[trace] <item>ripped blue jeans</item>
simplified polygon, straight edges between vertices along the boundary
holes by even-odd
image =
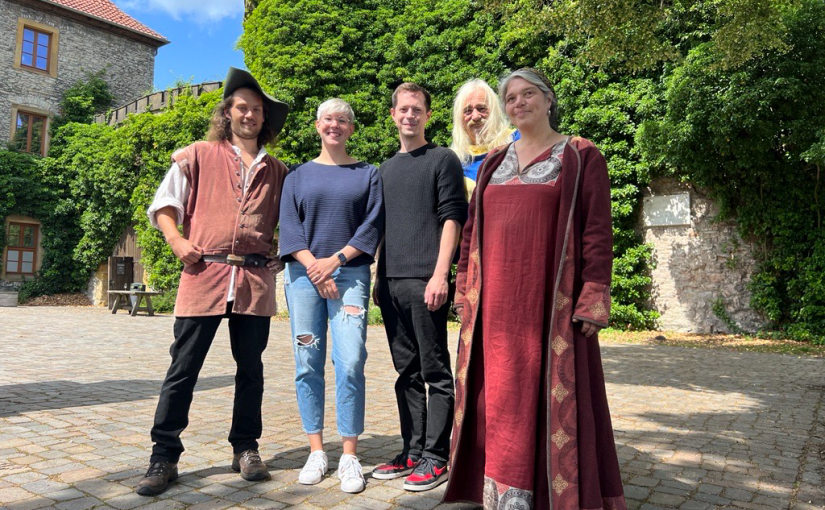
[[[338,289],[340,299],[332,300],[322,299],[308,277],[305,267],[297,262],[286,263],[284,275],[286,297],[289,311],[296,368],[296,393],[304,432],[311,434],[322,432],[324,425],[325,383],[324,377],[327,346],[327,323],[329,322],[332,339],[332,359],[335,371],[337,424],[339,435],[346,437],[358,436],[364,432],[365,398],[365,382],[364,369],[367,356],[366,345],[368,304],[370,292],[370,265],[339,268],[332,276]]]

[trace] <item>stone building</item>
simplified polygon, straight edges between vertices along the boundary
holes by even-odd
[[[670,179],[656,179],[644,192],[642,217],[639,226],[645,242],[652,245],[654,267],[651,272],[653,283],[653,306],[661,315],[658,323],[659,329],[683,332],[706,333],[732,332],[735,328],[752,332],[759,329],[765,321],[748,306],[751,295],[747,287],[756,266],[754,247],[739,237],[735,223],[718,221],[718,206],[693,186]],[[727,323],[714,312],[714,305],[725,312],[735,326]]]
[[[22,151],[45,155],[49,147],[49,128],[64,91],[90,74],[102,70],[118,105],[150,92],[153,86],[154,60],[158,48],[169,42],[164,37],[124,13],[109,0],[0,0],[0,134],[0,140]],[[35,218],[11,217],[3,218],[7,235],[0,271],[0,281],[18,281],[35,274],[42,259],[39,230],[40,223]]]

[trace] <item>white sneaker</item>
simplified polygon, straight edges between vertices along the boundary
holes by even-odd
[[[359,493],[365,489],[365,479],[362,472],[362,468],[357,457],[353,455],[345,454],[340,458],[337,475],[341,482],[341,490],[348,493]]]
[[[320,483],[327,471],[328,459],[326,453],[322,450],[318,450],[311,452],[306,462],[299,475],[298,480],[301,484],[312,485]]]

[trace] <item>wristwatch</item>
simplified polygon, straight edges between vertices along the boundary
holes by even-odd
[[[343,266],[347,263],[347,259],[345,255],[341,252],[340,251],[336,253],[336,255],[341,265],[342,266]]]

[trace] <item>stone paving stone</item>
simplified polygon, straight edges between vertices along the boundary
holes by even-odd
[[[391,508],[392,504],[385,502],[365,497],[359,495],[350,499],[347,503],[352,506],[368,510],[386,510]]]
[[[147,504],[148,501],[146,497],[140,496],[133,492],[128,493],[105,500],[107,504],[121,510],[126,510]]]
[[[94,497],[85,497],[62,502],[55,505],[55,508],[59,510],[87,510],[103,503]]]
[[[711,505],[706,503],[695,501],[687,501],[680,505],[678,510],[707,510],[711,508]]]
[[[358,452],[369,484],[358,496],[342,493],[333,472],[341,453],[341,439],[334,431],[334,376],[328,366],[327,447],[331,459],[329,475],[316,487],[303,487],[296,480],[308,452],[295,400],[289,323],[273,321],[269,346],[264,355],[266,386],[261,451],[273,480],[250,484],[228,469],[233,451],[227,441],[233,396],[234,370],[225,323],[221,326],[198,383],[187,430],[182,434],[186,450],[180,461],[181,478],[159,499],[136,496],[134,486],[146,470],[151,444],[149,433],[160,386],[168,365],[173,321],[172,317],[135,318],[94,308],[0,308],[4,336],[16,341],[0,343],[0,401],[0,507],[21,510],[31,508],[119,508],[268,508],[463,509],[472,505],[439,505],[444,486],[418,495],[402,490],[403,479],[380,481],[369,476],[373,467],[394,457],[401,449],[393,387],[395,376],[382,327],[368,329],[367,397],[368,413]],[[825,380],[825,365],[822,360],[658,346],[608,345],[601,348],[621,468],[629,508],[699,510],[714,508],[817,510],[825,508],[822,459],[815,439],[825,436],[825,409],[820,381]],[[450,346],[457,342],[457,332],[451,332]]]
[[[0,503],[9,503],[27,499],[31,498],[34,494],[28,491],[18,487],[9,487],[11,488],[0,489]]]
[[[183,494],[174,495],[173,499],[180,502],[190,504],[195,504],[204,502],[209,501],[214,498],[213,496],[195,491],[191,491]]]
[[[44,498],[34,498],[26,500],[12,503],[3,508],[10,510],[34,510],[53,506],[56,501]]]
[[[419,494],[406,494],[399,497],[394,501],[401,505],[418,510],[429,510],[435,507],[439,503],[431,499],[423,497]]]
[[[656,491],[646,500],[650,503],[664,506],[677,507],[681,504],[686,501],[686,497],[663,493]]]

